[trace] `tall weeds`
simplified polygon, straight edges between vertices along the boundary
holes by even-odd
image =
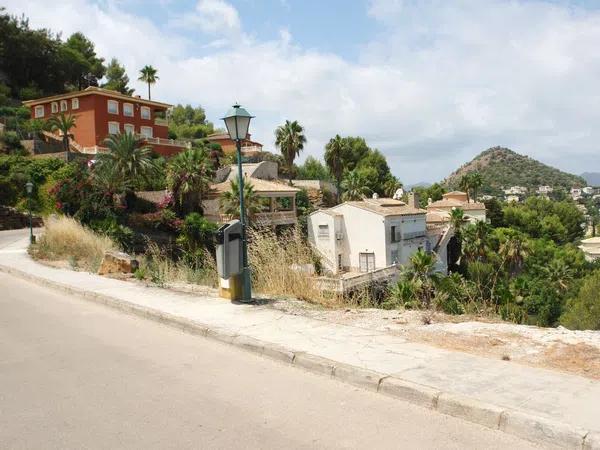
[[[195,267],[185,264],[182,260],[177,261],[171,258],[160,246],[153,242],[149,242],[146,253],[140,257],[140,261],[139,273],[157,285],[161,286],[165,286],[171,283],[189,283],[216,287],[218,283],[218,277],[216,267],[216,263],[213,257],[208,251],[204,251],[204,257],[201,264],[195,264]]]
[[[34,257],[50,260],[70,260],[72,265],[93,272],[97,271],[105,252],[117,250],[117,245],[108,237],[98,235],[89,229],[83,226],[73,218],[62,216],[46,218],[44,233],[39,239],[37,243],[31,248],[31,252]]]
[[[294,297],[308,302],[331,306],[339,303],[339,297],[323,292],[316,287],[314,279],[314,275],[308,271],[308,267],[312,267],[315,262],[315,258],[309,244],[303,238],[299,229],[295,228],[278,234],[268,229],[250,230],[249,237],[249,257],[253,281],[253,289],[259,293],[271,295],[278,295]]]

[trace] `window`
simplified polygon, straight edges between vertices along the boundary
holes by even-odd
[[[319,225],[318,228],[318,238],[324,239],[328,239],[329,237],[329,226],[327,225]]]
[[[143,127],[140,127],[140,134],[145,137],[148,138],[152,138],[153,136],[153,131],[152,127],[145,126],[141,126]]]
[[[360,272],[367,272],[375,270],[375,253],[359,253],[359,268]]]
[[[391,263],[394,264],[398,264],[399,262],[399,253],[398,249],[392,249],[391,252]]]
[[[134,115],[134,113],[133,104],[128,103],[124,103],[123,106],[123,115],[129,117],[133,117]]]
[[[108,112],[112,114],[117,114],[119,113],[118,106],[118,102],[114,100],[108,100]]]
[[[397,242],[398,242],[401,240],[400,231],[399,227],[397,226],[391,226],[390,240],[392,243]]]
[[[74,109],[79,109],[79,99],[77,98],[73,98],[71,101],[71,108]]]
[[[58,111],[58,103],[54,102],[51,105],[51,112],[53,113],[57,113]]]
[[[124,127],[124,131],[127,133],[131,134],[135,134],[135,128],[133,124],[125,124]]]
[[[35,118],[39,118],[44,117],[44,107],[43,105],[39,105],[35,107],[34,112],[34,116]]]
[[[118,134],[120,131],[119,123],[117,122],[109,122],[108,125],[108,130],[109,134]]]
[[[68,107],[68,102],[65,100],[61,100],[60,105],[60,111],[62,112],[67,111]]]
[[[142,106],[140,110],[141,112],[141,118],[143,119],[150,120],[151,118],[151,112],[149,107]]]

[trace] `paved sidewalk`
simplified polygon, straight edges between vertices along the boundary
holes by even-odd
[[[28,240],[22,239],[0,248],[0,266],[10,268],[76,289],[82,289],[195,322],[234,335],[242,335],[350,365],[359,367],[430,387],[440,392],[469,397],[493,405],[581,428],[587,431],[600,432],[600,383],[579,376],[519,365],[508,361],[495,360],[409,342],[400,337],[360,328],[330,323],[299,316],[288,315],[265,306],[239,305],[218,298],[194,296],[102,277],[87,273],[52,268],[36,263],[24,252]]]

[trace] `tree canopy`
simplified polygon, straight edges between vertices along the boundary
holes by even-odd
[[[130,80],[126,73],[124,66],[122,66],[116,58],[112,58],[106,69],[106,82],[102,84],[103,88],[116,91],[126,95],[133,95],[134,90],[128,86]]]

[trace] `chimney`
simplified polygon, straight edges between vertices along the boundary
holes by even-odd
[[[412,207],[413,208],[418,209],[420,208],[419,203],[419,196],[418,194],[414,192],[410,192],[408,195],[408,206]]]

